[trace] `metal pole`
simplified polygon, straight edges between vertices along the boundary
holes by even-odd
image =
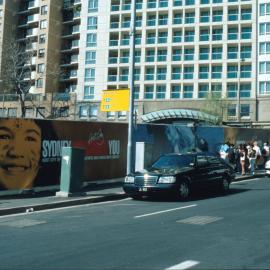
[[[239,124],[241,120],[240,109],[240,75],[241,63],[239,60],[238,73],[238,84],[237,99],[237,118]]]
[[[133,149],[134,145],[133,145],[134,119],[134,114],[133,116],[134,108],[134,78],[135,56],[135,36],[136,30],[135,26],[136,16],[136,2],[137,1],[133,0],[131,2],[131,10],[130,41],[130,56],[129,54],[130,61],[129,80],[130,86],[129,107],[128,128],[128,134],[127,155],[127,174],[131,173],[134,169],[134,158]]]

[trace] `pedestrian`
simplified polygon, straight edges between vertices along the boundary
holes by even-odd
[[[260,164],[261,155],[261,151],[259,145],[258,147],[258,142],[256,141],[254,141],[253,146],[253,148],[256,152],[256,157],[255,168],[257,169]]]
[[[270,154],[269,151],[270,151],[269,144],[268,142],[265,142],[262,150],[261,153],[264,159],[264,164],[266,163],[268,159]]]
[[[246,171],[245,167],[246,165],[246,156],[247,158],[245,146],[242,143],[240,146],[239,156],[240,156],[241,172],[242,175],[245,175]]]
[[[249,166],[250,170],[250,173],[254,175],[255,173],[255,169],[256,155],[256,151],[251,147],[249,147],[250,150],[248,152],[248,156],[250,167]]]

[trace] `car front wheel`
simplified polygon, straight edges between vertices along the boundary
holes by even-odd
[[[221,190],[223,193],[227,193],[229,190],[230,186],[230,182],[227,176],[225,176],[222,178],[221,185]]]
[[[183,180],[185,181],[181,181],[178,188],[178,198],[181,200],[186,200],[190,195],[190,186],[188,182],[189,181]]]

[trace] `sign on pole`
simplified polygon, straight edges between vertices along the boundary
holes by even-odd
[[[117,90],[103,90],[103,93],[101,103],[101,111],[105,112],[122,111],[129,111],[129,89],[119,89]]]

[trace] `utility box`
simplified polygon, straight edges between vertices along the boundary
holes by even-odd
[[[135,163],[135,171],[143,170],[144,169],[148,167],[153,161],[153,144],[144,142],[136,142]]]
[[[85,150],[81,148],[63,147],[62,150],[61,168],[60,187],[60,191],[56,193],[56,196],[63,197],[68,197],[73,196],[80,195],[80,191],[82,186],[83,181],[84,163]]]

